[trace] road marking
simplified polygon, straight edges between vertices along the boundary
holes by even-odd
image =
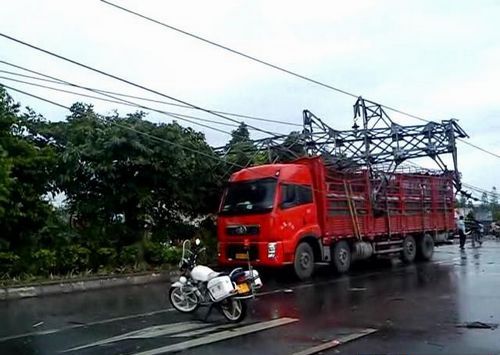
[[[310,355],[318,353],[332,348],[349,342],[371,334],[377,331],[376,329],[367,328],[355,333],[350,334],[328,342],[315,346],[309,348],[295,353],[292,355]]]
[[[143,317],[146,317],[169,312],[175,310],[172,308],[165,309],[149,312],[144,313],[112,318],[96,321],[85,323],[77,324],[69,326],[53,329],[31,332],[8,336],[0,338],[0,342],[22,338],[26,337],[33,336],[47,335],[57,333],[68,330],[83,328],[90,326],[110,323],[120,321]]]
[[[199,338],[158,348],[145,351],[133,355],[155,355],[164,353],[181,351],[196,347],[221,341],[240,336],[258,332],[299,321],[298,319],[292,318],[280,318],[273,320],[245,326],[231,330],[227,330],[212,334]]]
[[[180,333],[175,334],[170,337],[172,337],[176,338],[185,337],[191,337],[215,331],[222,330],[230,328],[234,328],[237,326],[234,324],[222,324],[224,325],[219,324],[214,326],[196,330]]]
[[[3,342],[31,336],[39,336],[48,335],[70,330],[81,328],[85,328],[90,326],[110,323],[120,321],[166,313],[174,310],[174,307],[161,310],[113,318],[63,327],[59,328],[37,331],[18,334],[0,338],[0,342]],[[283,289],[273,290],[265,292],[259,293],[255,296],[263,296],[280,293],[284,293],[288,289],[299,289],[322,285],[344,282],[355,279],[365,278],[384,273],[388,273],[386,269],[378,272],[367,273],[344,278],[320,282],[314,283],[309,283],[293,286]],[[460,258],[438,261],[432,261],[431,264],[438,264],[445,262],[449,262],[452,260],[459,260]],[[403,269],[405,267],[389,271],[392,272],[396,272]]]
[[[207,327],[208,323],[196,322],[182,322],[180,323],[173,323],[153,326],[137,330],[91,343],[61,351],[62,353],[67,352],[75,351],[87,348],[116,342],[129,339],[144,339],[158,337],[177,333],[200,328]],[[214,326],[209,328],[215,328]]]

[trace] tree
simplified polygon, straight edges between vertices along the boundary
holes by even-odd
[[[492,212],[492,213],[494,220],[499,220],[500,218],[500,212],[499,199],[497,190],[495,186],[493,186],[490,195],[490,205]]]
[[[275,160],[281,162],[286,162],[291,161],[305,155],[305,147],[304,142],[302,138],[302,134],[297,131],[292,131],[285,139],[282,145],[276,154]]]
[[[229,142],[226,146],[227,148],[236,146],[238,144],[251,142],[248,127],[244,122],[241,122],[240,125],[236,129],[231,132],[231,138]]]
[[[481,208],[486,209],[489,207],[489,201],[488,194],[485,192],[483,192],[481,196]]]
[[[145,113],[139,112],[122,117],[117,114],[103,116],[96,113],[91,105],[77,103],[72,106],[66,121],[51,122],[29,109],[21,115],[19,107],[5,91],[0,88],[0,231],[0,274],[27,272],[34,274],[83,270],[109,265],[117,259],[121,265],[130,265],[142,260],[142,249],[147,252],[152,243],[156,243],[156,260],[166,260],[159,242],[168,239],[181,239],[195,235],[194,225],[216,211],[222,187],[222,177],[228,168],[207,144],[203,134],[175,123],[157,124],[145,120]],[[251,143],[246,126],[241,126],[232,143],[236,146]],[[65,205],[55,208],[49,201],[49,196],[61,192],[65,197]],[[21,261],[23,268],[15,267]]]
[[[74,104],[66,126],[62,127],[57,123],[42,129],[64,147],[60,171],[59,188],[66,193],[69,208],[75,216],[80,228],[92,236],[89,240],[96,244],[110,245],[119,248],[144,241],[152,233],[166,235],[184,225],[189,220],[216,210],[220,184],[223,168],[202,134],[176,124],[157,124],[144,120],[145,114],[140,112],[122,117],[115,115],[106,117],[96,114],[90,105]],[[102,241],[104,235],[108,240]]]
[[[225,147],[226,160],[229,164],[229,170],[231,173],[245,167],[250,166],[259,160],[259,155],[255,148],[254,144],[250,138],[250,135],[246,124],[242,122],[239,127],[231,132],[231,139]]]
[[[489,202],[492,208],[494,209],[498,208],[499,203],[499,199],[496,187],[494,186],[493,186],[489,196]]]
[[[462,208],[466,207],[467,199],[462,193],[457,201],[457,206],[458,208]]]
[[[36,115],[30,110],[24,115],[20,114],[18,105],[0,86],[0,212],[2,216],[0,220],[0,228],[2,232],[0,238],[0,248],[15,250],[20,253],[30,254],[34,250],[44,241],[37,239],[37,234],[43,227],[52,212],[52,207],[48,202],[46,196],[52,192],[54,187],[53,181],[54,179],[55,153],[52,147],[31,132],[27,127],[27,123]]]

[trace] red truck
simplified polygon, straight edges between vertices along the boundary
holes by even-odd
[[[353,261],[378,256],[397,256],[408,264],[416,258],[427,260],[432,257],[435,241],[446,238],[454,228],[454,205],[453,174],[411,171],[391,173],[375,179],[368,169],[361,168],[349,171],[337,170],[326,165],[320,157],[307,157],[283,164],[269,164],[242,169],[231,176],[221,202],[218,219],[218,261],[222,266],[246,264],[248,256],[254,266],[278,267],[291,266],[299,279],[307,279],[312,275],[315,263],[331,263],[340,274],[348,271]]]

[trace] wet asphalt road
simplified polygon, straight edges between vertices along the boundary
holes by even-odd
[[[438,247],[432,262],[406,265],[396,262],[373,262],[360,264],[348,275],[339,277],[330,274],[329,268],[322,268],[310,283],[299,283],[285,276],[267,275],[262,293],[251,305],[249,317],[240,325],[229,325],[216,312],[211,315],[207,324],[202,321],[206,310],[202,308],[193,316],[179,314],[171,309],[166,296],[167,284],[154,284],[6,302],[0,302],[0,354],[135,354],[148,351],[152,354],[181,349],[188,354],[222,354],[232,352],[238,354],[292,354],[323,344],[331,345],[324,353],[395,353],[456,354],[500,354],[500,329],[469,329],[456,326],[466,322],[500,323],[500,241],[488,238],[480,249],[467,245],[465,252],[459,252],[457,244]]]

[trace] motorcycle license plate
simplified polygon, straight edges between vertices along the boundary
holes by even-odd
[[[248,259],[248,255],[245,253],[236,253],[235,258],[241,260],[246,260]]]
[[[250,289],[248,284],[247,283],[237,284],[237,292],[240,294],[244,294],[250,292]]]

